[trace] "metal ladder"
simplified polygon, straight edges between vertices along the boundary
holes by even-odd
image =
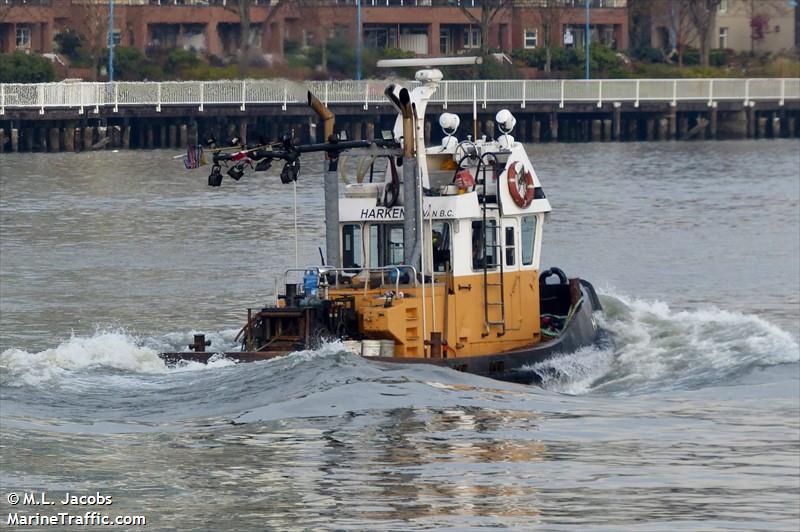
[[[501,239],[503,225],[495,222],[491,227],[493,233],[492,244],[488,243],[486,238],[489,227],[487,220],[487,210],[500,211],[499,203],[494,206],[488,206],[487,199],[486,165],[484,165],[482,175],[475,180],[483,185],[483,194],[481,198],[482,220],[481,242],[483,251],[484,303],[484,318],[486,331],[481,336],[488,336],[490,327],[500,327],[501,331],[496,334],[502,337],[506,332],[505,309],[504,266]],[[498,282],[488,282],[489,266],[494,267],[499,266],[500,277]],[[490,311],[499,307],[500,319],[496,320],[490,319]],[[488,250],[494,251],[492,255],[497,262],[489,265]],[[499,290],[499,299],[490,297],[490,291]],[[496,194],[496,201],[499,202],[499,194]]]

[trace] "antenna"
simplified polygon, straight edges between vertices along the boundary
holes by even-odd
[[[423,58],[393,59],[386,59],[377,61],[377,67],[382,68],[407,67],[429,67],[446,66],[467,65],[482,64],[483,57],[467,56],[469,57],[445,57]]]

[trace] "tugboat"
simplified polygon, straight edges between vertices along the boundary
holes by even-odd
[[[283,160],[282,183],[296,183],[303,153],[325,152],[325,187],[326,259],[323,265],[288,269],[282,274],[284,291],[273,305],[247,310],[247,319],[237,338],[242,350],[221,354],[242,363],[269,359],[337,340],[366,358],[389,362],[434,364],[502,380],[530,382],[533,376],[525,367],[558,355],[570,353],[599,341],[599,329],[593,313],[603,310],[592,285],[583,279],[568,278],[560,268],[539,269],[544,228],[551,206],[523,145],[511,136],[516,120],[505,108],[495,115],[500,134],[496,139],[458,138],[459,116],[444,112],[438,120],[445,136],[440,145],[424,146],[424,119],[428,103],[443,77],[436,67],[418,70],[413,91],[394,83],[384,93],[399,113],[393,131],[383,132],[379,140],[349,141],[335,133],[335,115],[309,91],[308,102],[324,123],[325,143],[296,145],[289,136],[273,145],[214,151],[209,186],[221,186],[223,167],[237,181],[249,167],[265,171],[275,160]],[[205,362],[217,354],[208,350],[204,335],[196,335],[190,351],[159,354],[170,365],[182,360]],[[345,157],[359,160],[354,182],[346,185],[340,198],[339,183]],[[407,60],[388,60],[379,66],[408,66]],[[187,168],[201,159],[190,150]]]

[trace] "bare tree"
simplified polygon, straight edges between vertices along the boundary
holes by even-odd
[[[711,43],[711,31],[714,25],[718,8],[722,0],[681,0],[687,10],[695,30],[698,38],[702,65],[709,66],[709,59]]]
[[[241,75],[246,75],[249,67],[252,56],[251,49],[251,29],[252,23],[251,10],[255,0],[237,0],[226,5],[226,9],[237,14],[240,21],[240,32],[239,69]],[[281,9],[290,4],[295,3],[290,0],[277,0],[272,3],[263,23],[266,26],[278,13]]]
[[[476,17],[472,12],[469,7],[461,4],[461,9],[468,19],[473,23],[479,26],[481,30],[481,55],[488,55],[489,47],[489,33],[491,25],[498,13],[512,6],[514,0],[483,0],[480,7],[480,18]]]
[[[673,42],[673,52],[677,54],[679,68],[683,68],[683,59],[687,46],[698,38],[687,7],[687,0],[666,0],[661,7],[662,9],[656,16],[658,21],[662,23],[669,31]]]
[[[647,45],[651,45],[650,34],[651,24],[650,24],[653,6],[653,0],[627,0],[629,42],[631,50]]]
[[[319,68],[323,71],[327,71],[328,67],[328,42],[331,36],[333,29],[333,17],[330,11],[326,12],[325,10],[335,9],[337,5],[335,1],[327,0],[294,0],[293,5],[303,22],[303,29],[308,38],[308,43],[316,45],[320,48],[320,63]]]
[[[747,17],[751,31],[750,36],[750,44],[751,54],[755,54],[758,45],[763,42],[766,37],[771,31],[771,26],[770,21],[775,18],[789,17],[792,13],[787,3],[773,2],[768,2],[761,0],[742,0],[741,2],[733,4],[729,9],[737,9]]]
[[[561,25],[565,14],[566,0],[546,0],[538,10],[538,15],[543,35],[542,41],[545,52],[545,62],[544,71],[548,73],[552,71],[552,49],[561,45]]]
[[[82,47],[86,52],[92,68],[93,76],[97,79],[101,56],[108,45],[108,7],[89,0],[80,0],[72,3],[71,12],[73,24],[82,40]]]

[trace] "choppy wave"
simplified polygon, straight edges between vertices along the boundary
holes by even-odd
[[[529,367],[540,378],[544,388],[574,394],[597,392],[619,394],[645,393],[675,389],[692,389],[712,385],[724,385],[760,367],[797,362],[800,358],[800,348],[792,335],[758,316],[722,310],[711,306],[697,310],[673,310],[665,302],[640,300],[618,295],[604,295],[604,313],[599,317],[601,326],[611,334],[613,346],[588,348]]]
[[[617,295],[603,295],[605,311],[598,319],[613,341],[607,346],[586,348],[530,367],[545,389],[572,394],[637,394],[726,384],[761,367],[800,361],[800,347],[789,333],[759,317],[709,307],[698,310],[673,310],[664,302],[639,300]],[[0,353],[1,384],[8,387],[30,386],[34,387],[67,386],[71,379],[89,380],[93,375],[135,375],[139,384],[147,382],[147,375],[170,375],[235,365],[230,361],[219,357],[207,365],[189,362],[169,369],[157,356],[158,352],[184,349],[191,340],[193,332],[142,338],[123,331],[100,331],[89,337],[72,336],[56,347],[38,352],[10,349]],[[342,344],[332,343],[318,350],[297,352],[283,360],[257,364],[250,370],[215,377],[213,386],[225,386],[235,390],[254,375],[263,384],[281,383],[284,395],[294,395],[282,385],[297,386],[304,395],[323,391],[351,379],[380,377],[380,372],[373,374],[373,364],[345,354]],[[206,336],[212,341],[210,351],[233,350],[236,330],[225,330]],[[199,385],[188,376],[182,383],[186,386]],[[413,370],[407,367],[398,374],[409,374]],[[436,368],[426,367],[421,371],[431,373]]]

